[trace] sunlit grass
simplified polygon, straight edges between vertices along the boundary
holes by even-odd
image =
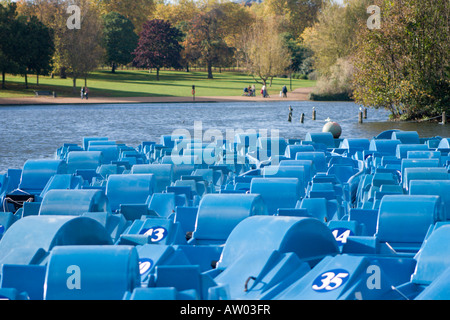
[[[255,82],[252,76],[237,72],[214,72],[214,79],[207,79],[207,72],[200,71],[185,72],[181,71],[160,71],[160,80],[156,82],[156,72],[151,73],[147,70],[117,70],[115,74],[105,69],[99,69],[88,76],[87,83],[91,96],[104,97],[137,97],[180,96],[190,96],[192,91],[192,85],[195,85],[195,96],[240,96],[243,92],[243,88],[255,84],[258,94],[262,85]],[[6,89],[0,89],[0,97],[20,97],[33,96],[35,90],[47,90],[57,92],[58,96],[78,96],[81,88],[84,84],[84,79],[77,79],[75,94],[72,90],[73,84],[72,78],[62,79],[58,77],[39,76],[39,86],[36,85],[36,75],[28,75],[28,83],[29,89],[25,89],[24,77],[20,76],[6,75]],[[274,78],[272,86],[268,88],[269,94],[277,95],[283,85],[290,87],[290,78]],[[292,89],[303,87],[313,87],[316,81],[292,79]]]

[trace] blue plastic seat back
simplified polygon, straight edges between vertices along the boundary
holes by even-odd
[[[248,254],[255,256],[259,254],[264,264],[269,255],[275,250],[283,253],[292,252],[296,253],[299,258],[303,259],[313,265],[325,256],[337,254],[339,250],[337,244],[333,235],[325,224],[316,219],[299,217],[253,216],[245,219],[233,229],[226,242],[219,262],[218,263],[218,268],[226,268]]]
[[[434,279],[432,283],[425,288],[419,295],[414,298],[414,300],[450,300],[450,267],[449,267],[435,279]]]
[[[427,145],[425,144],[398,144],[396,148],[396,157],[400,159],[407,158],[407,153],[411,151],[425,151],[429,150]]]
[[[105,194],[102,190],[90,189],[60,190],[54,189],[48,191],[45,195],[40,206],[39,215],[80,215],[86,212],[109,212],[111,211],[108,200]]]
[[[328,213],[327,204],[327,199],[323,198],[303,198],[300,203],[299,208],[304,209],[306,209],[311,216],[316,218],[321,221],[325,222],[331,219],[331,218]]]
[[[140,281],[138,255],[135,247],[127,246],[64,246],[60,247],[56,247],[52,250],[47,267],[47,275],[45,280],[44,295],[44,300],[121,300],[126,291],[131,291],[140,285]]]
[[[428,285],[440,275],[448,268],[450,267],[450,246],[447,244],[450,243],[450,225],[444,225],[434,230],[427,239],[422,248],[416,256],[415,259],[417,260],[416,269],[411,277],[411,282],[418,284]]]
[[[376,236],[379,242],[398,243],[404,243],[421,244],[424,240],[429,227],[437,221],[442,220],[442,205],[439,196],[416,195],[412,196],[408,195],[387,195],[382,198],[379,209],[379,213]]]
[[[120,149],[119,151],[119,146],[115,144],[92,144],[92,142],[89,143],[88,151],[98,151],[102,152],[103,155],[102,160],[102,164],[109,164],[114,161],[117,161],[119,157]]]
[[[437,148],[438,150],[443,149],[448,149],[446,150],[450,149],[450,138],[443,138],[439,143],[438,147]]]
[[[304,166],[305,178],[308,182],[317,172],[314,163],[312,160],[282,160],[279,162],[279,166]]]
[[[164,217],[168,217],[174,213],[175,213],[176,205],[176,198],[175,193],[154,193],[150,199],[148,208],[157,212],[159,216]]]
[[[56,246],[73,245],[107,245],[112,244],[111,237],[103,226],[98,222],[93,219],[85,217],[61,216],[29,216],[20,219],[11,226],[4,234],[0,242],[0,263],[19,264],[28,264],[32,262],[37,265],[43,257]]]
[[[74,174],[78,169],[87,170],[96,170],[103,162],[103,155],[101,151],[72,151],[68,153],[67,160],[67,173]]]
[[[198,294],[201,299],[205,299],[207,296],[207,288],[204,288],[202,282],[202,277],[199,266],[195,265],[196,266],[185,265],[187,266],[161,266],[157,268],[156,272],[155,283],[155,287],[173,287],[180,291],[191,289],[196,290]]]
[[[443,215],[442,220],[450,220],[450,180],[413,180],[410,182],[409,195],[439,195],[442,202],[443,211]]]
[[[312,160],[314,164],[317,171],[320,172],[326,172],[328,168],[328,165],[327,165],[325,153],[320,151],[317,151],[313,152],[301,152],[296,154],[296,160]]]
[[[105,179],[106,179],[112,174],[122,174],[125,169],[126,168],[122,165],[114,164],[103,164],[97,169],[97,173],[103,177]]]
[[[331,132],[318,132],[316,133],[307,133],[304,140],[307,141],[312,141],[312,142],[326,145],[326,147],[330,148],[334,148],[335,146],[333,135]]]
[[[265,160],[265,157],[270,157],[276,155],[281,155],[285,154],[285,152],[287,145],[286,141],[282,138],[265,138],[259,137],[257,141],[257,145],[259,153],[259,159],[261,160]],[[263,158],[260,157],[263,156]]]
[[[262,197],[267,207],[268,214],[276,214],[278,208],[294,208],[302,193],[301,192],[299,182],[297,178],[253,178],[250,187],[250,194],[260,194]]]
[[[83,137],[83,148],[86,152],[88,148],[91,141],[99,141],[104,142],[108,141],[108,137]]]
[[[13,288],[21,292],[26,292],[30,300],[42,300],[43,296],[44,284],[46,272],[46,266],[30,265],[19,265],[3,264],[1,267],[1,279],[0,288]]]
[[[418,144],[420,143],[419,134],[415,131],[394,131],[392,134],[391,139],[393,139],[400,140],[402,144]]]
[[[437,159],[409,159],[403,158],[401,161],[401,169],[402,177],[404,174],[404,170],[407,168],[419,168],[438,167],[441,160]]]
[[[353,166],[349,165],[334,164],[329,167],[329,168],[327,172],[328,175],[334,174],[341,184],[346,183],[347,183],[350,178],[355,174],[358,172]]]
[[[401,144],[401,140],[381,139],[371,139],[369,147],[369,151],[375,151],[381,155],[382,156],[394,156],[396,155],[397,145]]]
[[[352,167],[356,169],[358,169],[358,161],[353,159],[349,157],[341,156],[331,156],[328,162],[328,166],[330,167],[333,165],[347,165]]]
[[[14,213],[10,212],[0,212],[0,239],[9,227],[15,222],[19,219],[18,216],[14,215]]]
[[[160,144],[168,148],[173,148],[177,142],[181,140],[186,139],[185,136],[181,135],[161,135],[160,138]]]
[[[303,197],[305,193],[308,182],[310,179],[310,174],[304,166],[278,166],[270,165],[272,166],[267,166],[262,169],[262,174],[264,178],[297,178],[298,180],[300,196]]]
[[[50,190],[57,189],[78,189],[82,188],[83,184],[83,180],[82,177],[73,175],[74,174],[59,174],[51,177],[48,182],[44,189],[42,191],[40,195],[42,197],[44,197],[46,193]]]
[[[403,187],[407,192],[409,188],[410,181],[417,180],[450,180],[450,175],[446,168],[437,167],[432,167],[420,168],[413,167],[409,168],[405,168],[403,178],[402,176]]]
[[[294,160],[297,152],[311,152],[315,151],[314,147],[311,145],[288,145],[286,148],[285,152],[285,156],[290,159],[293,160]]]
[[[57,174],[65,174],[67,171],[67,166],[65,161],[59,160],[27,160],[23,167],[19,188],[25,191],[32,192],[41,192],[44,188],[51,177]]]
[[[374,139],[391,139],[392,137],[392,133],[395,132],[401,131],[402,130],[394,129],[389,129],[391,130],[386,130],[380,133],[376,136],[375,135]]]
[[[369,150],[370,142],[368,139],[354,138],[346,138],[345,140],[344,138],[340,144],[340,148],[347,149],[348,154],[352,155],[359,151]]]
[[[166,187],[171,185],[173,181],[174,173],[174,164],[140,164],[134,165],[131,169],[131,174],[149,174],[149,173],[153,174],[156,181],[156,187],[155,191],[160,193],[166,190]]]
[[[407,159],[440,159],[441,155],[441,152],[439,151],[433,151],[429,150],[425,151],[417,150],[412,150],[407,152]]]
[[[155,180],[153,174],[113,174],[108,177],[106,188],[106,195],[109,201],[110,207],[112,211],[120,210],[120,204],[142,204],[146,203],[148,197],[153,194],[155,187]]]
[[[358,223],[362,226],[364,226],[364,229],[365,233],[369,236],[373,236],[376,232],[377,223],[378,217],[378,210],[368,209],[351,208],[349,211],[349,221],[354,221]]]
[[[199,205],[196,223],[196,228],[193,234],[193,239],[196,239],[197,241],[225,243],[230,233],[235,227],[240,222],[247,217],[255,215],[267,215],[267,208],[261,196],[257,194],[207,194],[202,199]]]
[[[250,133],[246,132],[248,133],[236,134],[234,137],[234,144],[235,142],[238,146],[245,147],[256,146],[257,144],[257,139],[259,138],[259,134],[257,133]]]

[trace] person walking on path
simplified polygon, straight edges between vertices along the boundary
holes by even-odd
[[[85,93],[85,89],[83,86],[81,89],[81,98],[83,101]]]
[[[286,85],[283,85],[282,90],[282,94],[284,98],[287,98],[287,89]]]
[[[88,99],[89,90],[86,86],[85,88],[85,95],[87,101]]]
[[[266,85],[263,85],[261,91],[263,99],[264,98],[268,95],[267,94]]]

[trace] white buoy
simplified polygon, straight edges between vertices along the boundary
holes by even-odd
[[[339,138],[342,132],[342,128],[341,127],[338,123],[332,121],[328,121],[323,127],[322,132],[328,132],[332,133],[332,134],[335,139]]]

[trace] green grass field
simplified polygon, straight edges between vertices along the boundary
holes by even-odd
[[[91,96],[102,97],[147,97],[170,96],[190,96],[193,84],[196,88],[196,96],[238,96],[242,94],[244,87],[255,84],[258,94],[262,85],[255,82],[252,77],[246,74],[237,72],[213,72],[214,79],[207,79],[207,73],[195,71],[189,73],[181,71],[160,71],[160,80],[156,82],[156,71],[151,73],[147,70],[116,70],[115,74],[111,73],[109,69],[100,69],[89,75],[87,83]],[[6,89],[0,89],[0,98],[13,97],[25,97],[34,95],[34,90],[45,90],[56,91],[59,96],[66,97],[79,96],[80,89],[84,84],[84,79],[78,79],[76,94],[72,93],[73,82],[71,78],[63,79],[57,77],[39,76],[39,86],[36,85],[36,75],[28,75],[29,89],[25,89],[24,77],[20,76],[6,75]],[[269,94],[276,95],[284,84],[289,88],[289,78],[273,78],[272,87],[268,87]],[[315,86],[315,81],[292,79],[292,89]]]

